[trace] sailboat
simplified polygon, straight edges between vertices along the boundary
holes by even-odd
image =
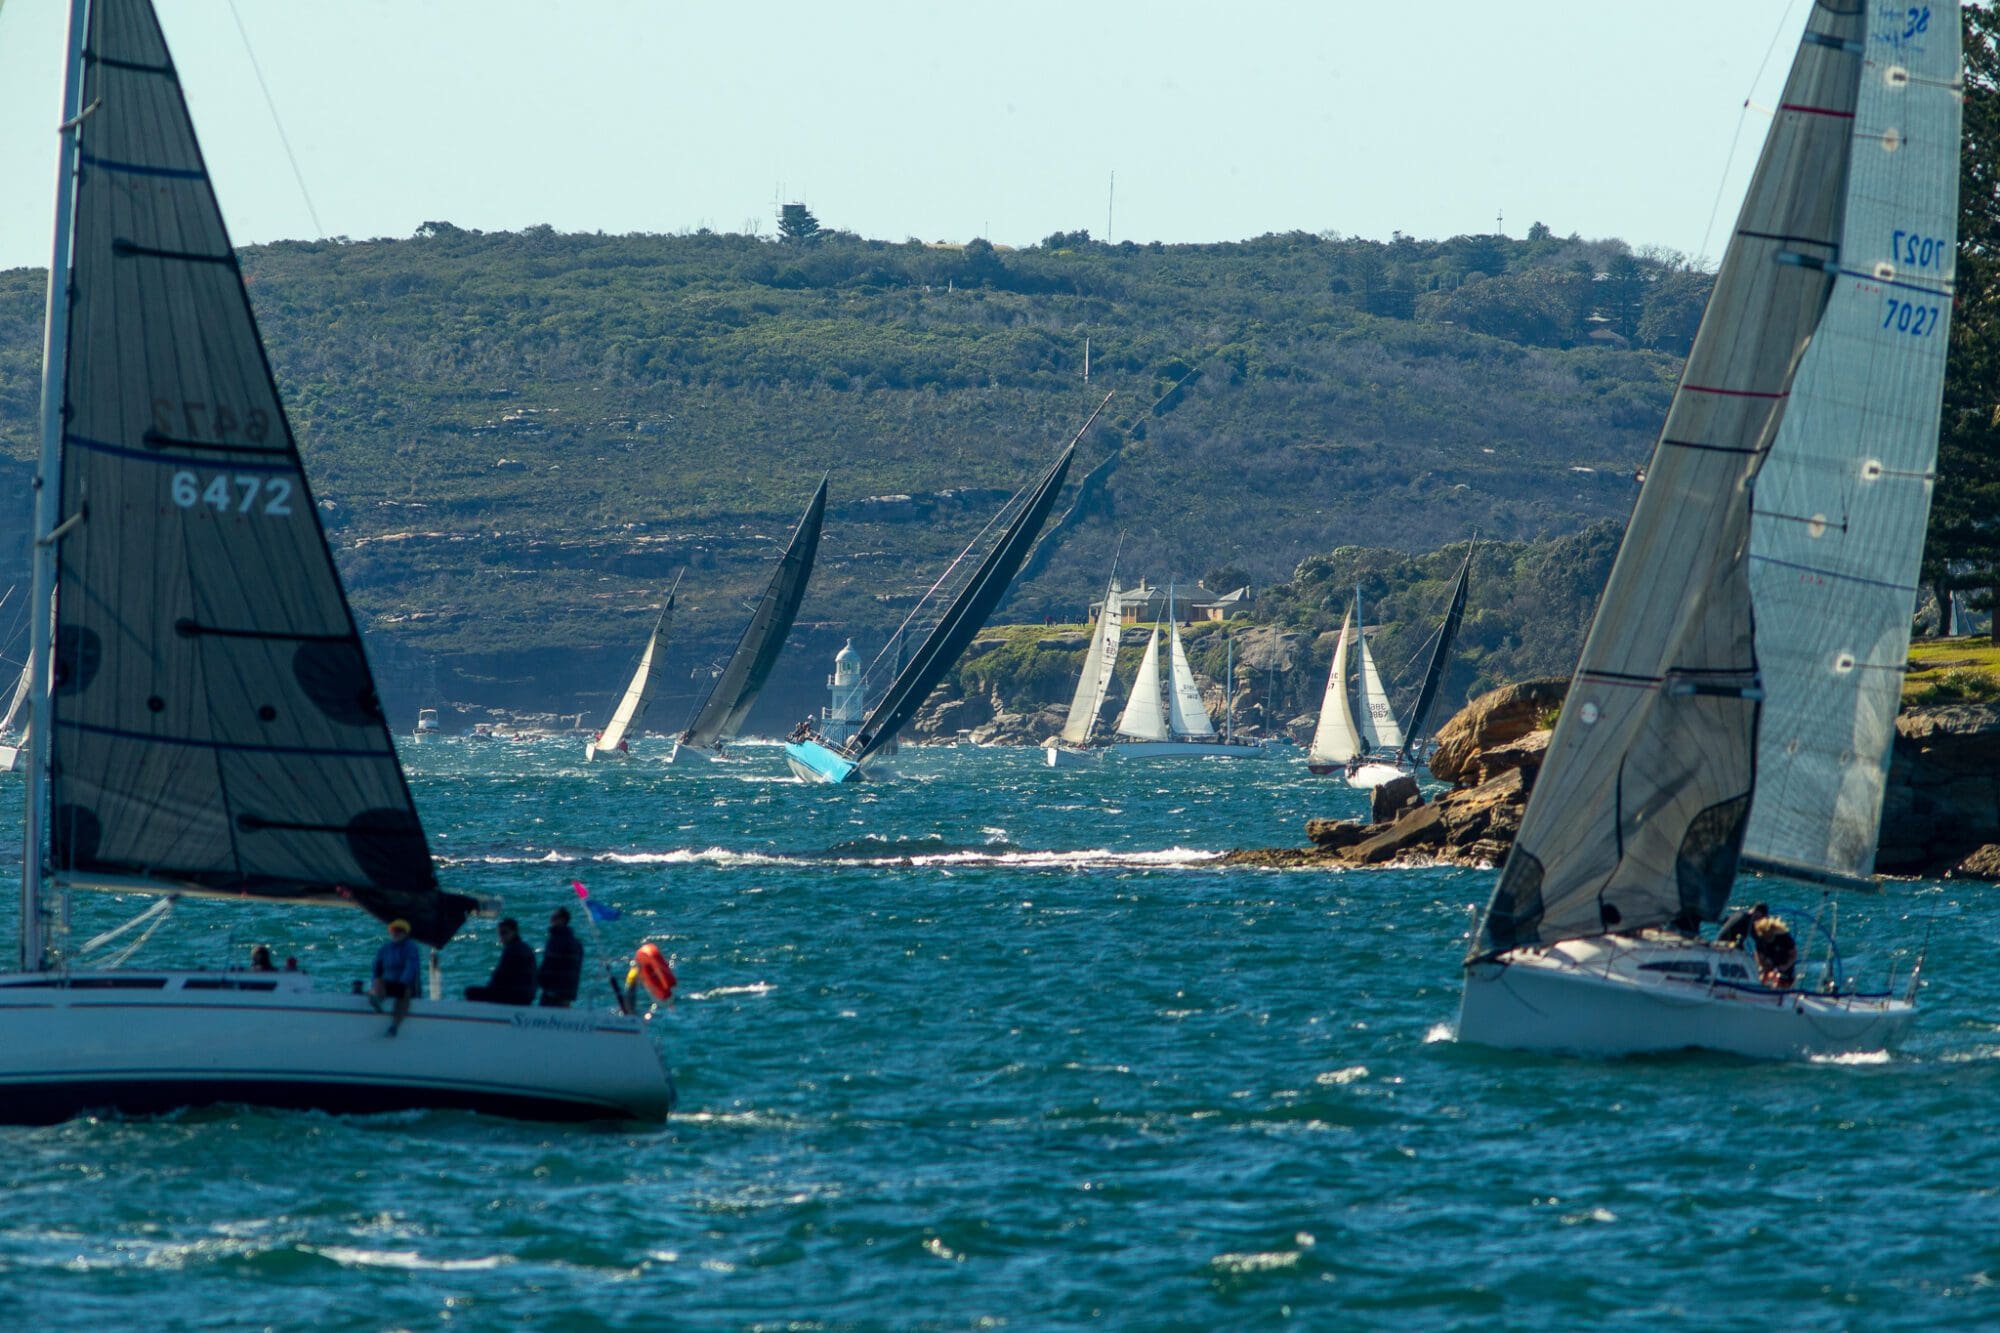
[[[0,716],[0,738],[12,735],[27,699],[30,682],[29,668],[24,666],[18,678],[5,714]],[[27,747],[28,739],[24,734],[12,745],[0,739],[0,774],[12,771],[18,761],[21,751]]]
[[[737,736],[763,688],[786,641],[809,581],[819,542],[827,496],[827,481],[823,479],[799,522],[731,657],[694,714],[693,720],[676,741],[668,762],[715,758]]]
[[[1016,572],[1027,557],[1060,491],[1079,441],[1102,410],[1102,402],[1036,483],[1013,496],[1007,508],[1018,506],[1017,513],[916,650],[896,672],[883,697],[869,711],[856,734],[838,741],[803,724],[785,744],[788,765],[803,782],[843,783],[862,779],[868,760],[891,750],[899,733],[976,636],[1009,587]],[[932,589],[943,587],[954,567],[969,559],[981,540],[976,536]],[[893,637],[898,653],[909,620]],[[911,620],[922,611],[922,601]]]
[[[670,631],[681,576],[677,576],[639,658],[636,668],[607,725],[586,744],[586,760],[607,759],[626,759],[630,757],[629,736],[643,721],[664,670],[666,655],[666,638]]]
[[[1111,683],[1122,636],[1121,590],[1114,576],[1109,585],[1085,655],[1083,667],[1060,735],[1044,744],[1046,762],[1051,768],[1078,767],[1096,763],[1105,751],[1103,746],[1091,746],[1091,735]]]
[[[1225,691],[1231,702],[1232,724],[1218,735],[1207,712],[1184,649],[1170,589],[1167,643],[1170,687],[1162,698],[1160,663],[1160,628],[1155,624],[1116,729],[1123,739],[1115,742],[1111,750],[1122,759],[1149,759],[1199,757],[1232,758],[1263,758],[1268,752],[1262,743],[1237,739],[1233,733],[1233,640],[1229,644],[1229,663]]]
[[[453,1106],[548,1119],[663,1116],[673,1087],[645,1017],[618,1009],[531,1010],[439,999],[439,968],[394,1037],[363,994],[315,989],[308,974],[88,966],[91,945],[145,921],[148,934],[180,899],[360,907],[380,920],[405,919],[415,941],[441,950],[479,902],[441,887],[309,489],[163,37],[149,0],[77,0],[70,9],[54,254],[49,283],[30,613],[30,744],[20,905],[19,971],[0,977],[0,1121],[46,1122],[101,1108],[141,1113],[219,1102],[357,1112]],[[69,894],[87,890],[158,897],[138,918],[81,945],[70,938]]]
[[[1776,1059],[1883,1048],[1913,1019],[1919,962],[1902,989],[1858,990],[1831,964],[1823,984],[1805,989],[1784,956],[1797,946],[1773,927],[1771,950],[1719,946],[1699,933],[1723,914],[1740,868],[1823,887],[1870,882],[1932,483],[1954,278],[1962,76],[1955,13],[1925,27],[1876,21],[1874,7],[1815,5],[1518,835],[1467,960],[1458,1038],[1498,1046],[1610,1054],[1695,1047]]]
[[[1421,741],[1462,619],[1468,591],[1472,549],[1469,545],[1432,646],[1432,653],[1407,727],[1398,724],[1364,635],[1358,634],[1363,708],[1358,727],[1347,697],[1347,646],[1351,629],[1361,616],[1360,592],[1357,588],[1353,607],[1343,621],[1308,757],[1308,771],[1318,776],[1343,773],[1350,786],[1368,790],[1415,771],[1414,749]]]

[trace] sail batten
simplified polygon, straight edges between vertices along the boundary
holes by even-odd
[[[356,902],[379,916],[408,918],[415,938],[441,947],[475,903],[438,890],[430,852],[383,717],[357,627],[342,590],[177,80],[148,0],[95,0],[83,48],[69,275],[52,318],[63,322],[53,633],[48,760],[47,862],[54,883],[127,878],[279,900]]]
[[[1463,615],[1468,593],[1472,551],[1469,547],[1457,579],[1415,704],[1397,758],[1399,763],[1408,761],[1412,748],[1421,742]]]
[[[1761,689],[1746,556],[1751,537],[1750,484],[1786,413],[1796,370],[1838,277],[1831,263],[1798,261],[1799,238],[1821,238],[1831,254],[1841,238],[1867,10],[1814,6],[1745,198],[1520,830],[1488,909],[1474,955],[1522,945],[1671,923],[1687,925],[1718,918],[1734,881],[1757,772],[1755,749]]]
[[[1364,628],[1357,624],[1356,635],[1358,644],[1361,699],[1360,729],[1370,749],[1397,750],[1403,745],[1403,734],[1374,661]],[[1359,593],[1355,604],[1359,607]]]
[[[1324,765],[1347,763],[1360,753],[1362,744],[1349,704],[1347,681],[1348,643],[1354,615],[1351,608],[1343,619],[1308,756],[1309,762]]]

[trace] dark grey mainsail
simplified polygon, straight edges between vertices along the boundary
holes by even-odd
[[[1867,10],[1815,4],[1567,698],[1523,825],[1496,888],[1474,954],[1649,925],[1716,919],[1735,878],[1753,787],[1759,685],[1746,566],[1750,529],[1749,485],[1782,417],[1797,362],[1825,307],[1837,262]]]
[[[1418,698],[1411,713],[1404,740],[1395,759],[1399,764],[1407,762],[1413,748],[1420,742],[1461,622],[1467,598],[1472,550],[1470,546],[1460,571],[1425,674]]]
[[[381,918],[407,917],[417,939],[441,947],[461,924],[475,900],[441,892],[284,412],[163,37],[148,0],[96,0],[89,11],[77,148],[60,447],[52,726],[46,740],[52,885],[357,903]]]
[[[1007,590],[1034,543],[1063,484],[1076,447],[1074,439],[1021,501],[1018,513],[930,633],[899,672],[846,749],[847,757],[857,762],[891,743],[983,626]]]
[[[732,739],[740,732],[786,641],[810,579],[821,534],[828,487],[823,479],[799,522],[732,655],[681,740],[686,744],[705,747]]]

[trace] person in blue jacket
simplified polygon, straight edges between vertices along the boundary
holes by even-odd
[[[487,985],[467,987],[465,994],[468,1000],[510,1005],[524,1006],[534,1004],[537,986],[536,974],[537,966],[534,950],[520,937],[518,922],[512,917],[502,919],[498,924],[498,934],[503,949]]]
[[[410,924],[399,918],[388,923],[389,940],[380,947],[374,961],[370,1000],[372,1006],[379,1012],[383,998],[394,1000],[391,1024],[386,1035],[394,1037],[408,1014],[411,1000],[420,985],[421,959],[419,946],[410,938]]]
[[[546,1007],[569,1007],[576,999],[579,991],[584,960],[584,947],[570,925],[570,914],[567,908],[558,907],[551,915],[549,931],[537,978],[542,992],[540,1003]]]

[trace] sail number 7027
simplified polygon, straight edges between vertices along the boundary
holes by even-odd
[[[269,516],[289,516],[294,483],[290,478],[225,473],[216,475],[204,486],[195,472],[183,470],[171,474],[170,491],[174,504],[185,509],[203,503],[219,512],[257,513]]]
[[[1886,329],[1893,328],[1912,337],[1930,336],[1942,320],[1939,306],[1907,302],[1894,297],[1887,297],[1884,319],[1880,327]]]

